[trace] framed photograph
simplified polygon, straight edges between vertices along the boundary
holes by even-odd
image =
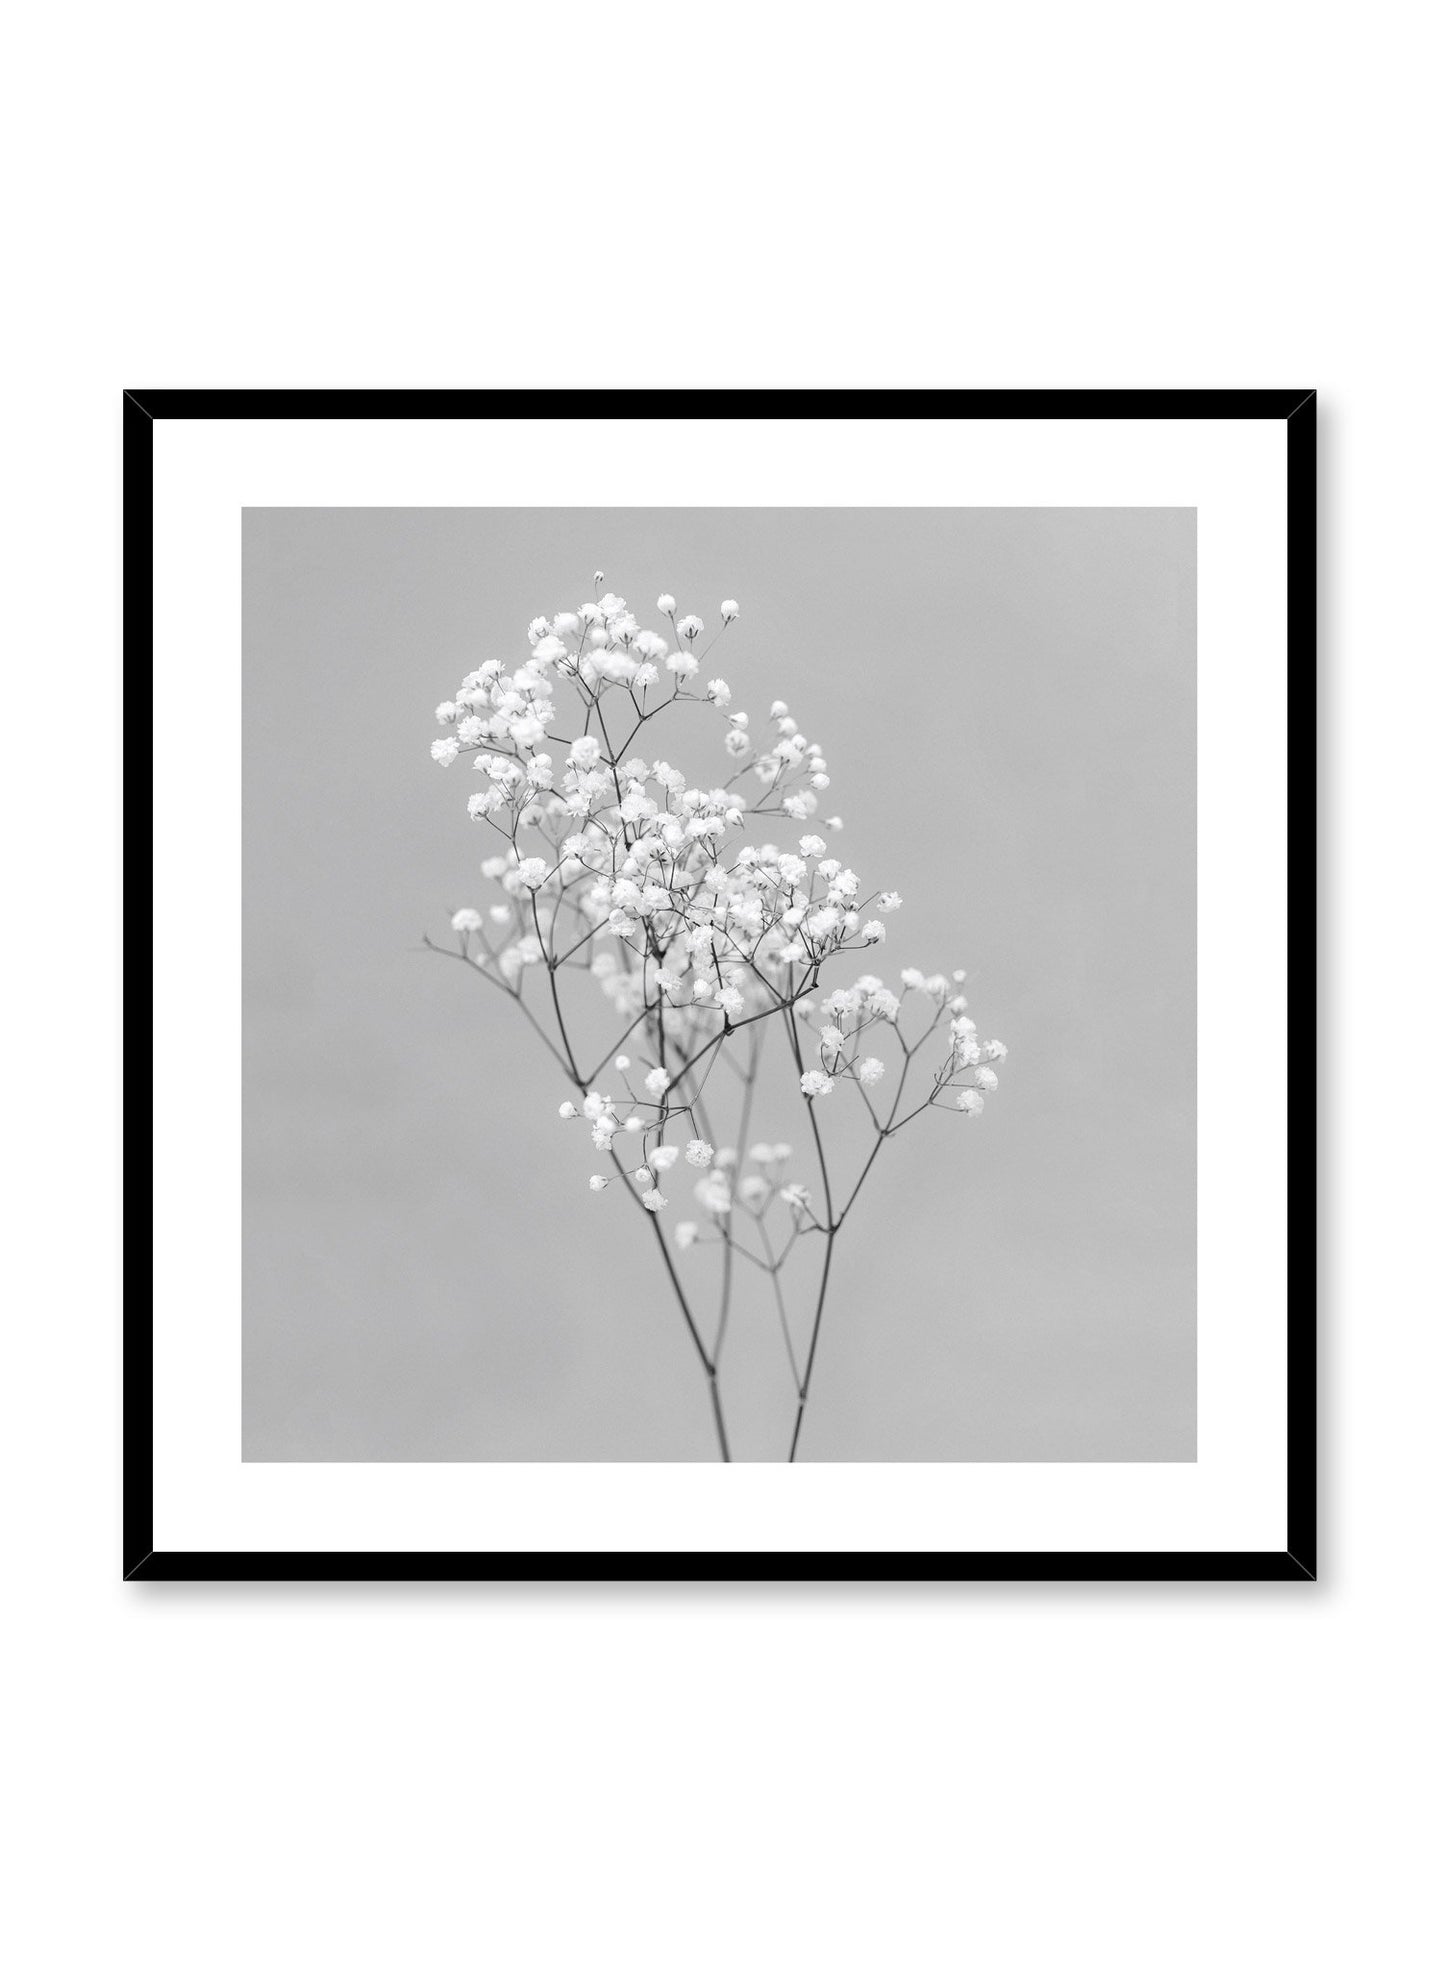
[[[132,1159],[126,1295],[124,1576],[129,1579],[822,1580],[1312,1580],[1315,1563],[1314,946],[1315,392],[133,391],[123,401],[130,915],[130,1108],[152,1160]]]

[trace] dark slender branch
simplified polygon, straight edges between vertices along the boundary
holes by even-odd
[[[695,1322],[672,1260],[662,1228],[654,1212],[648,1210],[631,1185],[614,1150],[612,1158],[621,1180],[637,1206],[649,1220],[670,1281],[689,1334],[708,1380],[712,1408],[722,1461],[731,1461],[714,1361],[710,1359]]]
[[[427,949],[437,954],[458,959],[465,964],[469,971],[493,985],[518,1006],[557,1064],[576,1081],[576,1075],[536,1018],[522,996],[520,989],[514,990],[466,957],[463,953],[450,951],[424,936],[423,941]]]
[[[798,1396],[798,1401],[788,1459],[790,1464],[796,1461],[799,1438],[810,1387],[821,1328],[821,1321],[829,1278],[836,1231],[832,1231],[827,1238],[821,1278],[806,1363]]]

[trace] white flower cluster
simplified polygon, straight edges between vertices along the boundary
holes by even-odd
[[[632,749],[656,714],[681,700],[726,709],[732,692],[717,678],[701,693],[687,688],[699,665],[692,649],[704,626],[696,615],[674,620],[676,647],[639,625],[620,597],[607,593],[596,602],[530,624],[531,656],[510,671],[495,658],[471,673],[436,713],[449,732],[431,751],[444,766],[468,752],[487,786],[468,800],[468,813],[493,825],[507,846],[481,865],[509,899],[488,912],[500,935],[472,953],[508,981],[553,954],[591,946],[590,969],[619,1012],[632,1019],[655,998],[688,1011],[689,1036],[769,1010],[797,972],[815,971],[828,956],[882,940],[883,925],[861,918],[857,873],[830,855],[821,834],[803,834],[794,852],[770,843],[731,850],[730,838],[756,814],[810,821],[828,781],[820,746],[805,740],[785,703],[772,706],[772,741],[758,747],[743,712],[728,715],[722,741],[733,770],[721,785],[697,785],[667,761]],[[566,743],[565,759],[540,747],[557,719],[557,681],[575,684],[584,710],[583,730]],[[627,738],[609,743],[607,718],[620,708]],[[752,803],[736,786],[746,777],[757,785]],[[736,602],[722,609],[723,629],[738,616]],[[665,594],[658,605],[671,621],[677,604]]]
[[[735,1209],[749,1215],[758,1224],[764,1223],[775,1202],[786,1207],[793,1237],[812,1216],[810,1190],[800,1182],[785,1180],[793,1151],[789,1144],[756,1143],[748,1151],[746,1167],[732,1148],[717,1151],[709,1174],[693,1186],[694,1203],[718,1225],[732,1218]],[[690,1220],[678,1223],[675,1234],[678,1244],[686,1250],[699,1241],[701,1226]]]
[[[970,1084],[959,1092],[954,1104],[965,1114],[978,1114],[983,1108],[982,1093],[998,1088],[998,1076],[980,1061],[1002,1061],[1008,1049],[997,1039],[980,1044],[961,989],[966,973],[925,975],[914,968],[900,973],[901,992],[895,992],[874,974],[864,974],[851,985],[798,1005],[797,1016],[817,1028],[818,1065],[799,1074],[800,1092],[812,1101],[830,1093],[839,1079],[854,1080],[864,1091],[881,1083],[889,1073],[888,1063],[864,1047],[865,1036],[878,1025],[896,1028],[909,994],[916,993],[932,1011],[922,1037],[927,1038],[947,1015],[948,1052],[934,1078],[933,1105],[941,1093],[957,1088],[964,1071],[973,1069]],[[904,1046],[904,1064],[919,1046]]]
[[[483,661],[438,708],[432,758],[445,767],[469,755],[479,781],[467,812],[499,838],[480,866],[497,899],[452,914],[453,952],[520,1003],[577,1093],[559,1107],[563,1120],[583,1120],[608,1169],[589,1178],[594,1192],[620,1184],[651,1214],[665,1209],[669,1191],[686,1184],[700,1216],[677,1225],[674,1243],[685,1249],[706,1239],[753,1257],[773,1278],[800,1238],[817,1231],[832,1242],[848,1209],[831,1190],[818,1109],[841,1086],[854,1085],[881,1143],[927,1106],[979,1114],[1007,1048],[979,1038],[960,987],[965,975],[902,970],[897,989],[866,972],[844,986],[823,981],[838,957],[879,946],[903,898],[895,889],[864,894],[861,879],[828,846],[842,819],[818,816],[831,779],[821,745],[806,738],[786,701],[774,700],[759,731],[706,659],[740,614],[736,600],[722,602],[716,634],[666,592],[656,602],[662,630],[644,626],[598,574],[592,601],[530,623],[525,657]],[[750,1090],[768,1028],[782,1030],[822,1189],[787,1176],[791,1147],[715,1143],[703,1094],[719,1057]],[[587,974],[620,1018],[637,1057],[609,1046],[611,1073],[580,1063],[560,986],[575,973]],[[716,767],[699,777],[672,763],[655,742],[659,717],[715,719]],[[936,1032],[942,1052],[925,1099],[904,1111],[904,1088],[916,1055]],[[746,840],[749,826],[767,817],[788,840]],[[711,1375],[716,1367],[684,1302],[689,1329]],[[774,1243],[767,1216],[776,1206],[787,1228]],[[749,1222],[761,1249],[749,1254],[740,1240]],[[807,1385],[788,1344],[801,1407]]]

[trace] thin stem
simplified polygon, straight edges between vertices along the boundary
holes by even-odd
[[[574,1083],[581,1089],[587,1084],[581,1078],[567,1032],[556,981],[556,963],[554,958],[548,957],[546,965],[549,986],[560,1039],[566,1054],[567,1066]],[[532,897],[532,914],[539,943],[543,943],[534,890]]]
[[[759,1216],[758,1229],[768,1261],[766,1268],[769,1275],[795,1391],[801,1397],[802,1383],[793,1346],[779,1275],[782,1260],[775,1257],[765,1224]]]
[[[798,1401],[788,1459],[790,1464],[796,1461],[800,1433],[811,1383],[821,1326],[822,1315],[828,1286],[836,1230],[831,1230],[827,1236],[823,1266],[806,1364],[798,1396]]]
[[[709,1356],[692,1314],[672,1260],[662,1228],[655,1214],[648,1210],[632,1188],[614,1149],[612,1158],[620,1178],[634,1202],[649,1220],[670,1281],[689,1334],[708,1380],[713,1415],[722,1462],[730,1462],[731,1458],[724,1420],[715,1363]]]
[[[740,1164],[745,1151],[758,1069],[762,1034],[755,1031],[749,1035],[750,1058],[744,1086],[736,1145],[736,1154]],[[730,1227],[725,1221],[723,1227],[725,1244],[719,1318],[714,1357],[720,1359],[727,1328],[732,1297],[734,1240]]]

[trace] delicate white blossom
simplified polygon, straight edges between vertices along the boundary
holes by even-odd
[[[480,661],[436,707],[430,756],[445,767],[470,754],[466,812],[493,840],[480,866],[491,895],[450,915],[456,941],[432,946],[481,970],[516,999],[578,1091],[556,1110],[563,1120],[581,1118],[607,1173],[588,1177],[594,1194],[620,1182],[653,1214],[667,1206],[662,1183],[691,1170],[697,1217],[675,1226],[678,1249],[694,1247],[709,1220],[726,1277],[740,1253],[771,1274],[781,1307],[783,1266],[793,1248],[835,1239],[876,1150],[924,1110],[950,1105],[972,1117],[998,1089],[1004,1044],[981,1040],[960,988],[966,973],[904,968],[898,991],[856,964],[859,950],[878,945],[903,898],[830,852],[843,817],[820,812],[831,779],[825,745],[811,733],[811,705],[776,699],[750,723],[724,678],[701,679],[708,639],[701,617],[658,595],[666,635],[645,626],[598,572],[589,599],[535,616],[514,649]],[[753,1141],[739,1162],[758,1075],[777,1076],[772,1100],[811,1104],[801,1167],[786,1142]],[[583,1077],[597,1051],[572,1009],[585,986],[598,994],[620,1037],[601,1049],[618,1079],[611,1094]],[[926,686],[894,664],[879,713],[925,718]],[[715,1322],[700,1316],[696,1330],[716,1391]],[[809,1180],[816,1168],[833,1222],[813,1216]],[[889,1119],[865,1094],[891,1074]],[[720,1134],[720,1147],[696,1133],[676,1144],[661,1137],[690,1127]],[[875,1131],[859,1165],[852,1130]],[[738,603],[721,604],[722,630],[737,622]],[[911,797],[936,797],[917,771]],[[826,1119],[811,1105],[838,1089]]]

